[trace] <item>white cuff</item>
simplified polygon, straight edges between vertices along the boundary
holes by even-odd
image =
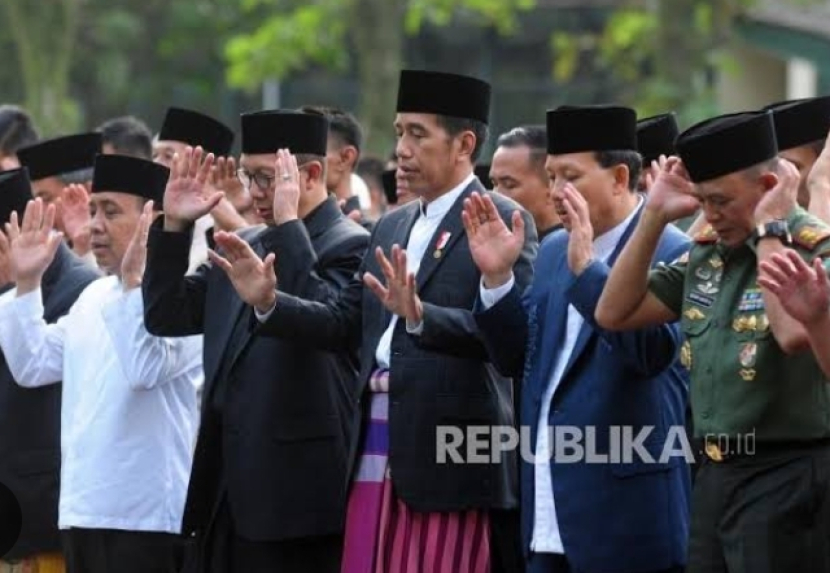
[[[406,329],[408,334],[419,336],[421,335],[424,329],[424,322],[422,318],[418,323],[413,325],[410,321],[406,320]]]
[[[493,289],[488,289],[485,287],[483,277],[480,286],[480,298],[485,310],[494,306],[511,291],[515,283],[514,275],[511,274],[511,276],[507,283]]]
[[[276,300],[271,308],[265,313],[261,313],[254,307],[255,316],[260,323],[264,323],[268,321],[268,320],[273,313],[276,307]]]

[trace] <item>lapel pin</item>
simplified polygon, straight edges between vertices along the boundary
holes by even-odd
[[[432,256],[436,259],[438,259],[443,255],[443,250],[446,246],[448,242],[451,235],[450,231],[443,231],[439,237],[438,241],[436,245],[436,249]]]

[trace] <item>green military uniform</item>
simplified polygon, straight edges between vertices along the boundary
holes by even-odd
[[[757,259],[752,241],[738,248],[729,249],[717,241],[715,232],[707,229],[695,238],[695,243],[690,252],[677,262],[653,271],[648,287],[664,304],[680,316],[685,340],[681,349],[681,360],[691,373],[691,398],[696,436],[744,436],[753,433],[757,442],[811,440],[830,437],[830,388],[815,359],[809,351],[789,355],[784,353],[772,334],[757,278]],[[817,254],[830,253],[830,227],[798,207],[787,221],[794,241],[793,248],[810,262]]]
[[[830,451],[822,440],[830,439],[830,387],[810,350],[786,355],[773,337],[757,278],[757,257],[752,241],[734,249],[719,243],[716,233],[709,228],[696,237],[692,249],[677,262],[653,271],[649,280],[650,291],[679,316],[685,338],[679,356],[691,373],[691,400],[695,434],[705,446],[705,459],[696,476],[690,534],[688,573],[778,573],[804,571],[827,573],[830,569],[830,505],[823,500],[830,499]],[[798,207],[787,221],[794,241],[793,248],[809,261],[830,252],[830,228]]]

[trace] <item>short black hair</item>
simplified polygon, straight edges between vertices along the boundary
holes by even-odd
[[[32,145],[38,142],[40,138],[32,118],[23,108],[13,105],[0,105],[0,152],[4,155],[15,155],[19,149]]]
[[[478,160],[486,143],[489,133],[489,129],[488,125],[478,120],[442,115],[436,115],[437,122],[451,137],[455,137],[466,131],[470,131],[474,133],[476,139],[476,143],[471,157],[471,161],[474,165]]]
[[[594,152],[595,158],[599,165],[603,168],[610,168],[620,164],[626,165],[629,172],[629,177],[628,186],[630,191],[636,191],[641,170],[642,170],[642,157],[638,152],[631,150],[608,150]]]
[[[102,145],[110,144],[116,153],[151,160],[152,156],[152,146],[153,136],[147,125],[139,119],[132,116],[123,116],[106,121],[97,129],[102,135]]]
[[[383,160],[378,157],[372,156],[368,156],[361,159],[358,163],[355,171],[357,175],[364,179],[367,183],[371,181],[377,187],[382,187],[382,175],[385,170],[385,164]]]
[[[350,145],[356,148],[359,156],[363,143],[363,129],[357,120],[352,114],[338,108],[322,106],[304,106],[299,110],[305,113],[318,113],[326,116],[329,121],[329,131],[330,135],[334,135],[343,145]]]
[[[522,147],[528,147],[530,151],[531,161],[543,169],[547,156],[547,139],[546,126],[540,125],[529,125],[514,128],[500,136],[497,140],[497,147],[513,148]]]

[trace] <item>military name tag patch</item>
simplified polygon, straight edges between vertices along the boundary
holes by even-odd
[[[749,312],[765,309],[763,298],[760,289],[748,289],[743,294],[739,302],[738,311],[741,312]]]
[[[714,301],[714,297],[694,291],[692,291],[688,294],[687,299],[688,301],[703,307],[709,308],[713,305]]]

